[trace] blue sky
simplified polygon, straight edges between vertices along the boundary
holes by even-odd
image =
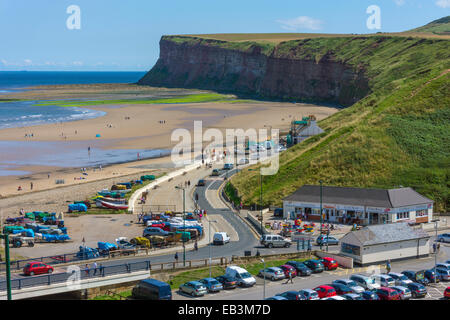
[[[396,32],[411,29],[450,14],[450,0],[264,0],[81,0],[0,0],[0,70],[78,70],[145,71],[153,66],[159,55],[159,39],[164,34],[231,33],[308,32],[331,33],[349,33]],[[381,30],[369,30],[365,24],[369,16],[365,10],[371,5],[378,5],[381,10]],[[80,9],[80,29],[71,30],[67,28],[66,22],[70,15],[66,11],[70,5],[77,5]]]

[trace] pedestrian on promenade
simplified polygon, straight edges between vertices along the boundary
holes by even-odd
[[[97,264],[95,261],[93,264],[93,275],[95,276],[97,272]]]
[[[287,284],[290,282],[293,284],[292,272],[290,271],[289,270],[288,278],[286,282],[284,283]]]
[[[90,277],[89,276],[89,266],[87,263],[85,266],[85,270],[86,276]]]
[[[178,253],[176,252],[174,257],[176,262],[177,264],[178,262]]]
[[[387,272],[385,273],[389,274],[391,270],[391,264],[389,259],[386,263],[386,270]]]
[[[195,251],[198,251],[198,244],[196,239],[194,246]]]

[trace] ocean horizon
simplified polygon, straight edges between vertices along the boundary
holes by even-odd
[[[12,92],[16,92],[21,89],[28,87],[44,85],[82,84],[116,83],[136,83],[139,79],[145,75],[146,71],[0,71],[0,93],[4,94]]]

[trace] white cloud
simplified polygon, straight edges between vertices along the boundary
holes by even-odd
[[[281,28],[291,31],[295,31],[301,29],[318,30],[322,29],[323,21],[306,16],[299,16],[299,17],[291,19],[285,20],[277,20],[276,22],[280,23],[281,24]]]
[[[406,0],[394,0],[395,4],[398,6],[403,6],[406,2]]]
[[[72,65],[77,66],[82,66],[83,64],[83,62],[79,61],[74,61],[73,60]]]
[[[32,64],[32,60],[28,59],[25,59],[24,61],[25,65],[31,65]]]
[[[442,8],[450,8],[450,0],[438,0],[436,3],[436,5]]]

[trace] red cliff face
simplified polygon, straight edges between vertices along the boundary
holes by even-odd
[[[301,59],[289,54],[283,54],[277,51],[277,47],[269,54],[263,52],[263,48],[255,44],[244,50],[235,49],[226,47],[226,42],[204,40],[200,43],[188,41],[184,42],[172,41],[163,37],[160,42],[160,56],[155,66],[140,80],[138,84],[156,86],[205,89],[221,92],[233,93],[239,96],[292,101],[310,101],[334,103],[345,106],[349,106],[364,97],[369,91],[368,83],[363,71],[356,71],[350,66],[334,61],[332,55],[326,55],[319,61],[306,58]]]

